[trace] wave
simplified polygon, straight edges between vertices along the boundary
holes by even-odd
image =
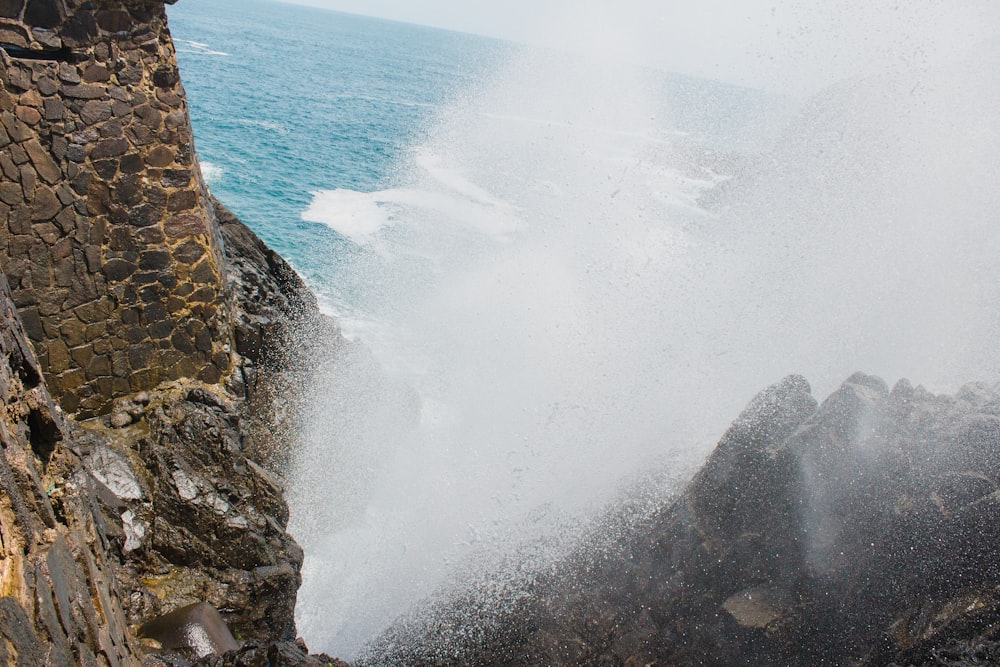
[[[231,56],[229,53],[212,49],[210,45],[196,41],[174,38],[175,47],[179,53],[191,53],[200,55],[221,56]]]
[[[204,160],[199,160],[199,163],[203,179],[207,185],[212,186],[216,184],[220,181],[224,171],[223,167],[215,163]]]
[[[448,577],[455,563],[482,547],[495,558],[514,540],[524,514],[534,512],[537,534],[575,523],[573,518],[607,497],[649,452],[652,434],[683,430],[660,409],[674,397],[664,384],[682,371],[684,344],[666,352],[665,332],[679,310],[695,306],[682,276],[711,253],[694,232],[714,218],[699,199],[723,180],[714,169],[677,158],[677,136],[645,104],[643,82],[619,77],[610,90],[589,88],[586,76],[567,89],[549,85],[567,80],[561,72],[500,90],[500,96],[464,101],[442,111],[440,123],[403,157],[395,187],[369,192],[340,189],[316,191],[302,218],[329,226],[357,247],[336,257],[338,290],[352,299],[335,307],[349,336],[362,339],[384,368],[419,393],[420,411],[416,426],[399,424],[404,409],[378,403],[385,386],[343,381],[347,371],[320,378],[313,392],[315,418],[305,430],[290,488],[294,527],[308,554],[299,604],[299,628],[322,647],[349,656],[396,615]],[[362,472],[334,488],[320,480],[332,467]],[[714,435],[715,423],[695,426]]]

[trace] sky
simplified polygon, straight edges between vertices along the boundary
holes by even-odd
[[[921,60],[959,58],[1000,34],[1000,3],[995,0],[692,0],[402,0],[290,0],[302,4],[473,33],[648,64],[663,69],[795,94],[807,94],[872,67],[919,66]]]

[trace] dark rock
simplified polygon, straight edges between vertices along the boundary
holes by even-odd
[[[220,657],[209,658],[193,663],[199,667],[256,667],[261,664],[273,667],[350,667],[348,663],[331,657],[325,654],[309,655],[308,650],[300,639],[295,642],[278,642],[270,644],[249,643],[240,649]]]
[[[58,212],[62,209],[62,205],[54,193],[48,188],[42,187],[35,189],[35,195],[34,200],[31,205],[31,220],[36,221],[49,220],[55,217]]]
[[[167,236],[175,238],[206,233],[205,221],[200,215],[194,214],[179,214],[168,217],[164,222],[163,227]]]
[[[58,27],[64,18],[61,5],[62,3],[57,0],[28,0],[26,6],[24,13],[24,19],[27,24],[34,26],[46,28],[53,28]]]
[[[35,633],[31,623],[23,609],[13,597],[1,597],[0,602],[0,633],[6,641],[0,643],[0,659],[4,664],[19,667],[32,667],[43,664],[44,651],[43,646]],[[8,652],[8,646],[13,649],[13,653]]]
[[[803,379],[792,377],[760,394],[726,433],[710,458],[678,498],[638,523],[602,516],[599,530],[554,569],[532,573],[511,598],[497,600],[494,592],[467,590],[415,612],[413,617],[434,619],[427,624],[401,624],[376,643],[360,664],[461,665],[530,664],[874,665],[987,664],[1000,642],[1000,531],[994,518],[1000,509],[994,458],[998,442],[996,417],[979,413],[995,405],[1000,394],[985,385],[965,388],[953,398],[939,397],[901,382],[891,393],[880,379],[857,373],[817,408]]]
[[[112,117],[111,103],[107,101],[95,100],[90,100],[84,105],[80,111],[80,118],[88,125],[93,125],[108,120]]]
[[[190,171],[185,169],[168,169],[163,171],[162,186],[171,188],[187,187],[191,181],[192,175]]]
[[[133,263],[120,259],[112,259],[105,262],[102,271],[107,280],[117,282],[123,281],[131,275],[137,270],[137,266]]]
[[[17,18],[20,14],[22,7],[23,9],[24,0],[0,0],[0,16],[7,18]]]
[[[80,99],[86,99],[90,100],[103,98],[106,93],[106,88],[99,85],[86,84],[76,83],[78,84],[64,85],[61,90],[66,97]],[[73,77],[79,79],[78,73]]]
[[[120,137],[100,140],[90,152],[90,157],[95,160],[103,158],[119,156],[125,154],[129,149],[129,144],[127,139]]]
[[[151,250],[141,253],[139,261],[139,268],[146,270],[164,269],[171,265],[171,256],[168,250]]]
[[[210,655],[221,655],[228,652],[238,650],[239,646],[218,611],[210,604],[202,602],[183,607],[146,622],[138,630],[138,636],[156,640],[163,650],[179,652],[183,658],[204,658]]]
[[[155,86],[162,88],[171,88],[179,82],[179,74],[177,68],[172,66],[160,66],[153,74],[153,82]]]

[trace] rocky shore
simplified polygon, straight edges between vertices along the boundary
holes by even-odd
[[[361,662],[376,665],[987,665],[1000,661],[1000,524],[996,521],[1000,492],[1000,394],[996,387],[970,383],[952,396],[935,395],[902,380],[891,390],[877,377],[856,374],[818,405],[805,379],[794,375],[760,393],[728,430],[705,465],[676,498],[647,520],[620,529],[610,520],[556,567],[527,579],[518,595],[499,605],[482,590],[441,601],[385,635]]]
[[[296,636],[293,613],[304,553],[288,533],[282,474],[301,419],[299,400],[315,369],[350,351],[295,272],[208,192],[200,172],[162,0],[0,0],[0,584],[0,665],[175,666],[344,665],[330,656],[312,656]],[[546,571],[529,573],[517,595],[497,602],[478,590],[430,603],[418,623],[401,623],[375,642],[360,662],[375,665],[960,665],[1000,663],[1000,394],[995,387],[969,384],[953,396],[937,396],[903,381],[890,390],[879,378],[857,374],[820,404],[803,378],[792,376],[762,392],[733,424],[701,471],[674,498],[638,523],[616,522],[613,510],[568,557]]]

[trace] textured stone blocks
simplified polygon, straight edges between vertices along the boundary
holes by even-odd
[[[149,389],[164,380],[195,376],[214,383],[228,370],[230,333],[220,234],[194,155],[187,108],[161,6],[117,0],[90,2],[39,0],[15,2],[0,0],[0,41],[40,52],[39,58],[19,59],[0,54],[0,209],[7,223],[0,226],[0,257],[43,369],[68,411],[87,416],[108,411],[111,400],[122,392]]]

